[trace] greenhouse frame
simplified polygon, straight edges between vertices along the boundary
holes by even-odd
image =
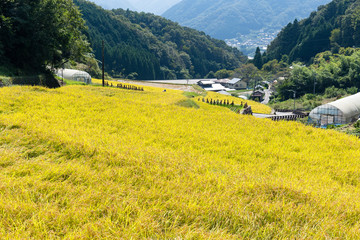
[[[320,106],[312,110],[309,115],[308,123],[314,124],[318,126],[325,127],[328,125],[338,125],[347,124],[355,121],[359,119],[360,115],[360,93],[354,95]]]
[[[91,84],[92,83],[90,74],[86,73],[88,72],[78,70],[70,69],[58,69],[56,73],[57,76],[66,79],[76,81],[83,82],[87,84]]]

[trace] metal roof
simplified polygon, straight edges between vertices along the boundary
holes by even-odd
[[[228,84],[235,84],[243,79],[235,78],[234,78],[228,82],[230,83]]]
[[[212,84],[212,87],[205,87],[204,90],[209,91],[217,91],[224,90],[225,92],[226,88],[220,84]]]
[[[201,82],[200,80],[198,84],[207,85],[213,84],[216,82],[209,80],[201,80]]]
[[[219,79],[214,81],[217,83],[229,83],[230,81],[230,79]]]

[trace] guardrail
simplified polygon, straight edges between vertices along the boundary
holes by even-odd
[[[308,116],[309,115],[304,113],[300,114],[296,114],[286,115],[275,116],[265,117],[274,121],[279,121],[283,120],[288,121],[296,121],[298,119],[304,118]]]

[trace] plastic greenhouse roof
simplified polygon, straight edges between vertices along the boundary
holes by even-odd
[[[337,100],[338,101],[331,102],[327,104],[333,106],[342,111],[343,115],[347,118],[355,116],[360,114],[360,93],[357,93],[357,94]]]
[[[70,69],[64,69],[62,74],[62,72],[61,68],[58,72],[60,76],[63,74],[64,78],[70,78],[74,76],[75,75],[81,75],[89,77],[91,76],[86,72],[78,70]]]

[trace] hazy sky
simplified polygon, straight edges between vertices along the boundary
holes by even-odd
[[[128,9],[139,11],[150,12],[155,14],[160,15],[168,9],[177,3],[181,1],[182,0],[90,0],[93,2],[107,9],[118,8]]]

